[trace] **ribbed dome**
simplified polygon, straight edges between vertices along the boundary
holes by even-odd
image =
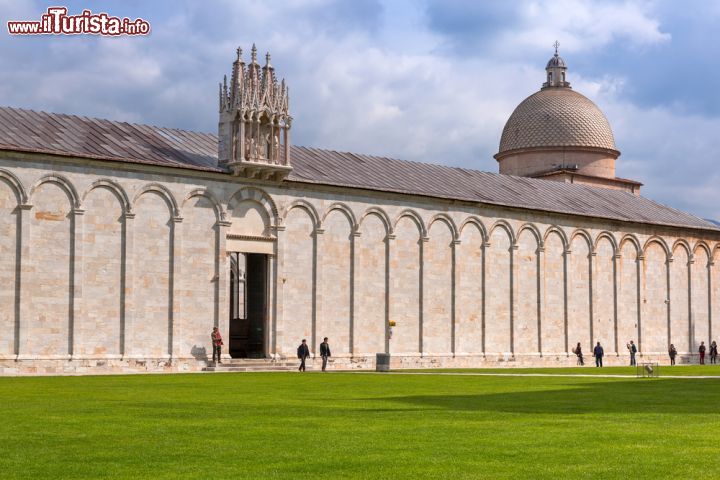
[[[563,68],[567,68],[565,61],[556,53],[548,62],[546,66],[546,68],[557,68],[555,67]]]
[[[538,147],[592,147],[616,150],[613,134],[608,121],[602,112],[591,100],[569,88],[545,88],[522,101],[509,118],[503,130],[498,155],[511,150]]]

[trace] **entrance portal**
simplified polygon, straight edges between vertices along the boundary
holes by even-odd
[[[229,353],[232,358],[265,358],[265,331],[267,315],[267,269],[268,263],[266,254],[246,253],[240,253],[232,252],[230,256],[231,265],[230,272],[230,320]]]

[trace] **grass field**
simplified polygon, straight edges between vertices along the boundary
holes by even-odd
[[[25,478],[212,478],[255,479],[278,478],[380,478],[516,479],[521,478],[670,478],[681,479],[711,477],[720,470],[720,380],[684,378],[645,379],[588,377],[530,377],[337,373],[280,373],[200,374],[90,377],[0,378],[0,478]],[[718,373],[713,367],[678,367],[686,374]]]

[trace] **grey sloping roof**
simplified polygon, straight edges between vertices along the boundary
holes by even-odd
[[[720,228],[707,221],[627,192],[545,180],[496,174],[474,170],[303,147],[292,147],[291,162],[294,168],[287,180],[295,182],[339,186],[434,197],[623,221],[704,229],[720,232]],[[31,152],[155,165],[224,173],[224,169],[217,167],[217,136],[210,134],[67,115],[0,107],[0,150]]]

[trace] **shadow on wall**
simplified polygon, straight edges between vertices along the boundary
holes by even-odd
[[[207,351],[205,347],[199,347],[195,344],[191,349],[191,354],[196,360],[201,361],[208,361]]]
[[[546,414],[626,413],[649,414],[720,414],[720,382],[713,379],[639,379],[628,381],[602,381],[585,384],[579,387],[575,384],[568,384],[566,389],[554,390],[521,391],[471,395],[418,395],[377,398],[371,400],[413,405],[427,409],[458,411],[473,411],[511,413]]]

